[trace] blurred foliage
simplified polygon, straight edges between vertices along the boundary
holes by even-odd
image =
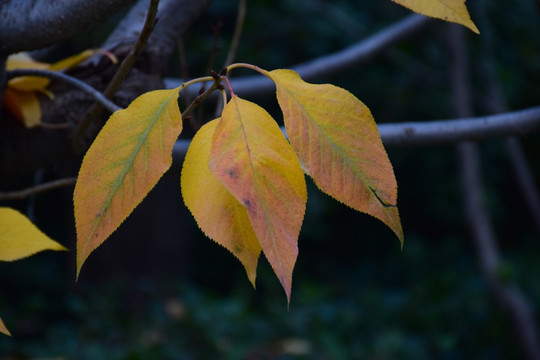
[[[13,264],[0,263],[0,312],[14,338],[0,337],[0,359],[350,359],[510,359],[523,357],[510,321],[494,299],[482,277],[465,220],[456,152],[452,145],[415,148],[388,148],[399,185],[399,204],[406,237],[403,252],[391,231],[370,217],[353,212],[324,195],[310,183],[307,212],[299,243],[300,253],[294,276],[292,299],[289,310],[283,292],[265,260],[261,260],[256,290],[252,290],[240,264],[231,255],[202,235],[190,218],[190,232],[177,237],[189,243],[189,263],[183,273],[127,277],[111,273],[106,279],[74,283],[74,255],[46,253]],[[269,69],[286,67],[347,47],[410,13],[388,1],[254,0],[249,2],[248,15],[237,59]],[[378,122],[420,121],[453,117],[448,71],[450,58],[445,42],[447,25],[441,22],[385,53],[369,64],[338,75],[320,77],[320,82],[331,82],[349,90],[369,106]],[[540,72],[540,12],[533,1],[519,0],[503,4],[483,0],[471,3],[472,19],[478,19],[481,35],[467,33],[475,110],[485,115],[486,92],[482,71],[490,66],[500,80],[509,110],[539,105]],[[501,277],[520,286],[531,302],[539,325],[540,240],[510,169],[510,161],[501,140],[481,142],[486,199],[504,260]],[[215,0],[208,12],[185,35],[184,43],[190,76],[204,76],[218,27],[216,61],[209,67],[220,70],[235,22],[236,2]],[[37,198],[36,221],[50,236],[73,249],[73,219],[54,216],[72,211],[68,195],[64,204],[54,194]],[[96,47],[112,26],[111,22],[59,49]],[[536,179],[540,178],[540,141],[537,133],[522,139]],[[179,76],[177,57],[170,63],[170,76]],[[261,104],[271,106],[273,101],[260,100]],[[179,192],[170,197],[179,202]],[[99,249],[89,263],[99,258]],[[488,61],[478,60],[490,53]],[[17,203],[24,211],[27,203]]]

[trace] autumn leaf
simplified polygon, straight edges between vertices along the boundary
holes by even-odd
[[[215,176],[246,209],[250,222],[265,255],[281,283],[290,301],[292,273],[298,252],[297,241],[303,219],[307,197],[305,181],[298,159],[274,120],[266,111],[257,105],[233,95],[223,111],[214,133],[210,153],[210,169]]]
[[[470,18],[469,13],[465,4],[466,0],[391,0],[417,13],[451,22],[457,23],[465,26],[479,35],[479,30]]]
[[[30,128],[40,125],[41,121],[41,106],[38,98],[35,92],[31,91],[21,91],[14,88],[6,87],[3,99],[3,103],[7,110],[11,112],[15,117],[24,123],[25,127]]]
[[[45,250],[67,250],[65,247],[51,239],[37,228],[27,217],[16,210],[5,207],[0,207],[0,261],[15,261]]]
[[[68,250],[58,243],[51,239],[37,228],[27,217],[18,211],[11,208],[4,207],[0,207],[0,261],[15,261],[45,250]]]
[[[179,93],[178,89],[151,91],[140,96],[131,103],[128,108],[113,113],[87,152],[81,166],[74,193],[74,205],[77,235],[77,276],[88,255],[107,239],[151,190],[171,164],[173,145],[182,129],[181,115],[177,103]]]
[[[1,318],[0,319],[0,333],[2,333],[6,335],[11,336],[10,332],[9,331],[4,324]]]
[[[248,216],[247,209],[234,198],[229,192],[215,177],[209,168],[210,153],[212,139],[219,120],[214,120],[201,127],[194,137],[186,155],[182,169],[181,182],[182,196],[187,207],[193,215],[202,231],[213,240],[227,249],[240,260],[244,267],[251,283],[255,287],[256,272],[258,259],[261,251],[261,247],[253,230]]]
[[[50,80],[44,77],[32,76],[22,76],[10,80],[7,85],[2,102],[6,107],[25,127],[30,128],[40,125],[42,115],[37,93],[41,93],[51,98],[53,97],[52,93],[46,89],[50,82]],[[52,64],[36,61],[30,57],[27,53],[19,53],[9,56],[6,61],[6,70],[25,69],[36,69],[56,71],[60,71],[72,68],[91,56],[97,53],[103,53],[112,60],[116,60],[110,53],[99,50],[86,50],[80,53],[61,60]]]
[[[403,243],[403,235],[397,207],[397,186],[392,167],[382,143],[377,127],[369,110],[363,103],[346,90],[329,84],[317,85],[304,82],[296,72],[289,70],[275,70],[266,73],[276,84],[278,101],[283,113],[286,130],[291,144],[299,158],[306,173],[311,176],[318,187],[324,192],[354,209],[372,215],[389,226]]]

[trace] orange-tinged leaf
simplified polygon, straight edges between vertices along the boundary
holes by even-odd
[[[41,123],[41,107],[38,98],[34,92],[24,91],[20,91],[7,87],[5,90],[2,102],[6,107],[20,122],[24,124],[26,128],[31,128],[37,126]]]
[[[27,53],[22,52],[15,54],[9,56],[6,61],[6,70],[23,69],[48,69],[50,64],[36,61],[30,57]],[[50,80],[44,77],[28,76],[24,76],[11,79],[8,83],[8,87],[22,91],[31,91],[44,89],[50,82]]]
[[[297,242],[304,214],[307,197],[305,181],[299,161],[276,123],[266,111],[257,105],[233,95],[223,111],[214,133],[210,155],[210,168],[214,175],[247,210],[250,222],[265,255],[281,283],[290,301],[292,274],[298,251]]]
[[[46,250],[67,250],[65,247],[51,239],[37,228],[27,217],[16,210],[5,207],[0,207],[0,261],[13,261],[30,256],[36,253]]]
[[[181,115],[177,103],[179,89],[152,91],[141,95],[130,104],[128,108],[113,113],[87,152],[81,166],[74,193],[74,205],[77,235],[77,275],[90,253],[107,239],[151,190],[172,163],[172,147],[182,129]]]
[[[392,167],[382,143],[377,127],[369,110],[363,103],[346,90],[329,84],[317,85],[304,82],[296,72],[289,70],[274,70],[266,74],[276,83],[278,101],[284,115],[284,120],[289,140],[299,158],[306,173],[311,176],[319,189],[356,210],[372,215],[382,221],[394,231],[402,243],[403,235],[397,207],[397,186]]]
[[[104,53],[104,50],[85,50],[80,53],[61,60],[52,64],[36,61],[30,57],[26,52],[19,53],[9,56],[6,61],[6,70],[23,69],[39,69],[44,70],[59,71],[72,68],[91,56],[97,53]],[[50,83],[49,79],[44,77],[30,76],[24,76],[11,79],[8,83],[9,87],[22,91],[38,91],[43,92]]]
[[[11,336],[10,332],[9,331],[4,324],[1,318],[0,319],[0,333],[2,333],[6,335]]]
[[[219,120],[214,120],[201,127],[194,137],[186,155],[182,169],[181,182],[182,196],[187,207],[193,215],[202,231],[213,240],[227,249],[240,260],[244,267],[251,283],[255,287],[256,272],[258,259],[261,251],[261,247],[251,226],[246,208],[237,201],[230,193],[215,177],[209,168],[209,162],[212,139]]]
[[[463,25],[467,27],[475,33],[479,34],[479,30],[470,18],[469,13],[465,4],[466,0],[391,0],[417,13],[428,16]]]

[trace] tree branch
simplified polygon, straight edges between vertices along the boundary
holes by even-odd
[[[422,122],[412,122],[379,124],[379,131],[385,145],[392,146],[424,145],[437,144],[447,144],[459,141],[475,141],[512,135],[521,136],[540,128],[540,106],[522,110],[494,115],[448,120],[438,120]]]
[[[381,138],[385,146],[415,146],[441,144],[450,144],[460,141],[475,141],[511,135],[525,135],[540,127],[540,106],[523,110],[494,115],[459,119],[426,121],[427,122],[412,122],[379,124],[378,127]],[[178,140],[174,147],[173,154],[176,160],[181,161],[189,146],[191,140]]]
[[[66,186],[75,185],[77,178],[65,178],[57,180],[45,183],[25,189],[17,191],[5,192],[0,192],[0,200],[2,201],[23,199],[42,192],[48,191],[62,187]]]
[[[24,76],[39,76],[61,81],[76,87],[91,96],[97,101],[102,104],[105,108],[111,112],[114,112],[122,108],[118,106],[105,97],[102,93],[98,91],[91,86],[78,79],[60,72],[47,70],[35,69],[14,69],[16,70],[7,71],[7,78],[8,80],[15,77]]]
[[[97,24],[101,23],[135,0],[57,0],[53,1],[45,0],[24,1],[18,0],[1,0],[0,5],[0,17],[1,21],[0,32],[0,56],[18,52],[42,48],[71,37]]]
[[[237,18],[233,35],[228,53],[225,62],[223,66],[224,68],[232,64],[238,48],[244,24],[244,22],[247,10],[247,0],[239,0],[238,5]]]
[[[151,36],[148,41],[148,45],[149,51],[159,55],[165,65],[174,49],[180,37],[192,23],[209,4],[211,0],[161,0],[159,6],[157,15],[158,21]],[[137,3],[109,37],[104,46],[105,48],[110,49],[120,46],[127,46],[131,47],[137,40],[141,31],[149,4],[149,0],[139,0]]]
[[[540,360],[540,353],[539,338],[530,305],[525,297],[518,288],[502,281],[499,272],[501,267],[495,234],[486,208],[482,201],[483,190],[482,186],[479,154],[476,145],[468,142],[458,144],[459,161],[461,166],[462,182],[466,214],[473,234],[473,239],[483,274],[497,300],[506,310],[513,324],[517,334],[516,338],[520,343],[526,357],[531,360]],[[464,44],[463,28],[456,25],[451,25],[449,44],[453,55],[452,69],[451,76],[456,112],[458,116],[469,116],[472,112],[466,50]]]
[[[420,31],[433,22],[433,19],[419,15],[413,14],[385,28],[379,32],[341,51],[328,55],[303,63],[291,67],[291,69],[299,73],[304,80],[311,80],[316,78],[322,74],[326,75],[340,72],[370,61],[388,48]],[[240,96],[259,96],[269,94],[276,90],[272,81],[263,76],[248,76],[230,80],[236,94]],[[174,88],[179,86],[183,81],[181,79],[165,79],[165,86],[168,88]],[[190,96],[197,95],[190,93]]]
[[[108,85],[104,92],[104,96],[109,99],[111,99],[131,70],[142,52],[145,45],[154,28],[159,1],[160,0],[151,0],[147,12],[143,27],[136,42],[130,50],[128,54],[124,59],[117,70],[113,78]],[[101,113],[102,109],[101,103],[96,103],[86,112],[82,120],[78,125],[73,138],[73,146],[76,151],[81,148],[81,140],[91,121],[97,117]]]

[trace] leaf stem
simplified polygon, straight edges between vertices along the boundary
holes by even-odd
[[[222,89],[220,91],[222,96],[223,106],[222,104],[222,109],[224,108],[227,103],[227,96],[226,92]]]
[[[223,76],[220,78],[224,79],[227,84],[227,88],[228,88],[231,94],[231,96],[235,96],[235,94],[233,90],[229,80],[227,76]]]
[[[194,108],[196,108],[209,94],[215,90],[220,88],[220,77],[217,81],[212,75],[207,77],[203,77],[191,80],[181,85],[178,89],[180,92],[184,88],[188,86],[199,82],[214,81],[211,87],[210,87],[205,91],[202,94],[198,95],[184,111],[181,115],[183,119],[192,112]]]
[[[246,63],[235,63],[228,66],[227,67],[227,73],[232,70],[238,68],[247,68],[255,71],[269,78],[270,78],[267,71],[255,65],[250,64]]]

